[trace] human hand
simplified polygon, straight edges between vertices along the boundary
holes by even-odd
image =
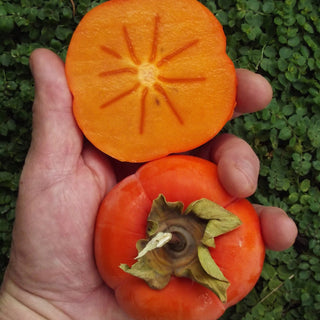
[[[115,171],[111,167],[115,163],[86,142],[76,124],[72,114],[72,98],[66,82],[63,63],[55,54],[45,49],[38,49],[31,56],[30,63],[36,86],[36,92],[33,110],[33,126],[32,141],[21,176],[10,260],[2,287],[0,302],[0,319],[45,319],[102,319],[123,320],[128,318],[118,307],[112,291],[103,282],[99,275],[94,262],[93,245],[94,224],[100,202],[116,182],[116,176],[126,175],[130,166],[117,163]],[[259,169],[259,161],[249,146],[242,140],[231,135],[221,135],[206,145],[206,156],[217,163],[221,181],[227,190],[234,196],[245,197],[250,195],[255,191]],[[295,225],[281,209],[258,207],[260,215],[264,240],[268,247],[277,250],[287,249],[293,242],[297,232]],[[269,103],[272,93],[270,87],[264,79],[245,70],[238,70],[239,89],[237,113],[252,112],[263,108]]]

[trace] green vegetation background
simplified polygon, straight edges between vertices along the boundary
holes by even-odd
[[[238,118],[227,125],[226,130],[244,138],[254,149],[261,161],[259,188],[252,200],[267,205],[279,206],[289,213],[299,226],[299,237],[293,248],[281,253],[268,252],[262,276],[255,288],[241,303],[229,310],[223,318],[232,320],[241,319],[299,319],[320,320],[320,190],[320,49],[319,43],[320,21],[320,12],[318,0],[203,0],[204,4],[216,15],[224,27],[228,42],[228,52],[237,67],[247,68],[265,76],[272,85],[275,94],[271,105],[264,111]],[[81,18],[88,10],[103,1],[74,0],[74,6],[72,0],[0,0],[0,200],[0,279],[8,262],[11,233],[14,216],[19,176],[30,141],[31,131],[31,112],[34,89],[28,66],[28,58],[32,50],[38,47],[47,47],[64,57],[73,31]]]

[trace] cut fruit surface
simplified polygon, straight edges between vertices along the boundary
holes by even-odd
[[[100,5],[89,11],[81,21],[74,33],[68,50],[66,62],[66,73],[69,86],[74,98],[73,109],[76,120],[84,135],[101,151],[121,161],[142,162],[149,161],[169,154],[190,150],[208,141],[217,134],[232,115],[235,106],[236,88],[236,77],[234,65],[226,53],[226,39],[221,25],[208,9],[195,0],[111,0]]]

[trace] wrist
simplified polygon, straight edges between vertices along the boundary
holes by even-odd
[[[18,319],[31,320],[70,320],[71,318],[51,304],[50,302],[38,296],[28,292],[24,290],[17,285],[12,281],[6,277],[1,287],[0,294],[0,320],[14,320]]]

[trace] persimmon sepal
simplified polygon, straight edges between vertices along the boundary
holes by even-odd
[[[213,259],[211,255],[208,247],[215,247],[214,237],[227,233],[235,229],[241,225],[240,219],[235,215],[212,201],[205,199],[201,199],[193,202],[183,211],[183,202],[167,202],[164,196],[161,193],[153,202],[148,218],[148,223],[146,233],[148,238],[139,240],[136,245],[138,251],[137,262],[130,267],[126,264],[121,264],[120,268],[130,274],[144,280],[151,288],[160,290],[167,286],[172,276],[181,277],[186,277],[201,284],[215,293],[223,303],[227,301],[227,290],[229,283]]]

